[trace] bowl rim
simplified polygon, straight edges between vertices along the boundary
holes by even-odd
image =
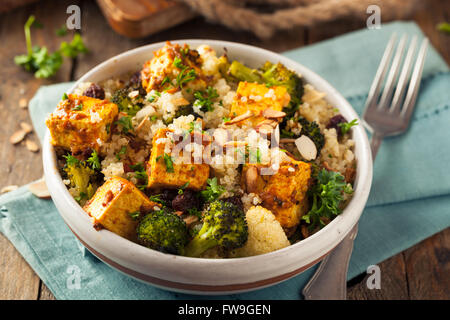
[[[299,73],[318,90],[326,92],[328,101],[333,100],[337,108],[346,115],[358,119],[359,126],[353,127],[353,139],[355,143],[355,156],[358,150],[357,165],[357,172],[354,184],[354,195],[341,214],[319,231],[307,238],[287,247],[268,253],[249,257],[220,259],[200,258],[194,258],[163,253],[147,248],[117,235],[107,230],[95,231],[88,216],[67,190],[58,171],[55,152],[50,142],[49,129],[47,128],[44,140],[43,157],[45,177],[49,185],[49,190],[61,216],[75,234],[93,248],[104,255],[127,267],[136,268],[136,264],[147,264],[141,259],[156,260],[159,265],[169,262],[174,265],[181,266],[188,264],[193,267],[208,268],[217,266],[238,268],[250,264],[260,264],[272,259],[277,259],[288,256],[294,251],[303,251],[310,258],[305,261],[305,265],[323,255],[324,251],[334,247],[342,240],[358,221],[369,196],[372,178],[372,159],[368,139],[360,119],[348,101],[332,86],[320,76],[303,65],[277,53],[257,47],[245,44],[219,40],[199,39],[170,40],[174,43],[186,43],[190,45],[196,45],[205,44],[216,47],[225,47],[232,56],[234,50],[243,50],[249,54],[262,55],[267,60],[280,62]],[[165,41],[145,45],[129,50],[110,58],[91,69],[78,80],[67,92],[71,92],[81,83],[87,81],[107,67],[129,57],[148,52],[149,57],[153,50],[164,45]],[[122,249],[133,249],[133,257],[139,262],[129,262],[130,254],[120,254],[116,247]],[[114,248],[104,247],[109,239],[115,243]],[[337,234],[333,240],[326,237],[333,232]],[[141,268],[137,267],[137,271],[146,272]],[[59,209],[65,206],[68,210]],[[184,277],[177,280],[183,282]],[[320,240],[323,244],[318,246]]]

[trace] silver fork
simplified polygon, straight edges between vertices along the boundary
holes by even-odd
[[[417,44],[417,36],[413,37],[403,60],[407,36],[403,35],[398,44],[391,64],[391,60],[395,46],[397,37],[394,33],[390,39],[384,53],[368,95],[363,116],[363,124],[372,135],[370,143],[373,161],[384,137],[399,135],[408,129],[418,93],[429,40],[426,37],[422,42],[414,66],[411,77],[410,76]],[[358,226],[357,224],[344,239],[321,263],[318,269],[302,291],[304,298],[309,300],[318,299],[324,299],[345,300],[347,295],[346,285],[348,266],[353,248],[353,244],[357,234]],[[380,92],[390,64],[391,66],[385,84],[380,97]],[[399,76],[398,74],[403,61],[403,67]]]

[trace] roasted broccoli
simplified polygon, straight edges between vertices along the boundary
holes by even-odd
[[[124,112],[131,116],[135,116],[136,114],[141,108],[138,104],[133,104],[131,98],[127,95],[129,94],[128,89],[124,88],[116,91],[113,95],[111,99],[111,101],[117,105],[119,109],[119,111]]]
[[[208,205],[203,218],[203,226],[193,239],[188,244],[185,249],[185,256],[197,257],[207,250],[216,246],[226,249],[235,249],[241,247],[246,243],[248,236],[248,229],[243,210],[231,202],[216,200]]]
[[[139,243],[147,247],[166,253],[181,255],[183,254],[185,245],[188,241],[188,230],[184,221],[180,217],[176,215],[168,207],[164,207],[160,210],[156,210],[146,215],[140,222],[137,228],[137,235]]]
[[[320,152],[324,145],[325,141],[324,135],[321,132],[319,126],[315,121],[311,122],[302,117],[299,117],[295,120],[297,121],[301,124],[302,128],[301,133],[301,135],[305,135],[309,137],[314,143],[317,149],[317,154],[320,154]]]
[[[262,71],[262,78],[264,82],[268,85],[273,86],[285,86],[291,98],[289,105],[282,110],[286,112],[287,116],[293,116],[297,110],[302,98],[303,94],[303,83],[301,78],[294,72],[288,69],[281,63],[273,64],[270,62],[266,62],[261,69]]]
[[[235,60],[231,64],[228,71],[230,75],[231,75],[238,80],[241,81],[253,82],[262,83],[264,82],[261,75],[259,71],[255,69],[252,69]]]
[[[81,161],[71,155],[65,156],[66,161],[66,165],[64,166],[64,170],[67,176],[70,181],[70,186],[76,190],[78,194],[75,198],[80,204],[84,204],[84,202],[92,197],[96,189],[96,185],[91,181],[95,181],[96,172],[88,166],[84,161]]]

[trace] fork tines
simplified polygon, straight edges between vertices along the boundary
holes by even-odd
[[[429,41],[426,37],[423,40],[415,60],[414,68],[410,77],[418,40],[417,36],[413,36],[410,42],[405,57],[404,53],[407,40],[407,35],[402,35],[397,45],[397,35],[393,34],[388,43],[368,95],[365,109],[365,113],[377,111],[388,112],[391,114],[396,114],[408,121],[413,111],[418,92],[424,64],[427,49]],[[387,78],[380,97],[380,93],[387,71],[388,73]],[[397,47],[393,56],[395,45]],[[403,65],[399,76],[400,67]]]

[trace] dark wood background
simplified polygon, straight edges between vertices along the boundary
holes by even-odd
[[[19,108],[18,101],[22,98],[30,99],[41,85],[77,79],[94,66],[108,58],[129,49],[149,43],[173,39],[190,38],[220,39],[251,44],[279,52],[317,42],[347,32],[365,27],[365,22],[337,21],[308,29],[299,29],[277,35],[271,39],[262,41],[247,33],[235,32],[223,27],[205,22],[203,18],[198,18],[145,39],[131,40],[118,35],[110,29],[94,1],[61,0],[63,1],[43,1],[0,15],[0,67],[2,71],[0,93],[0,113],[2,117],[2,124],[0,128],[0,188],[9,185],[21,185],[42,177],[41,152],[31,153],[23,145],[13,146],[8,141],[10,135],[18,129],[20,121],[30,122],[27,110]],[[450,299],[450,293],[450,232],[448,229],[379,264],[382,282],[380,290],[368,290],[363,275],[349,283],[348,299]],[[34,14],[44,25],[44,29],[33,29],[33,40],[36,44],[45,45],[51,50],[56,50],[62,40],[69,40],[71,35],[61,38],[55,36],[55,30],[66,22],[66,7],[71,4],[77,4],[81,7],[82,17],[82,34],[90,53],[84,56],[65,62],[56,76],[50,80],[40,80],[23,71],[12,62],[14,56],[25,52],[23,26],[29,15]],[[54,299],[53,295],[5,237],[0,234],[0,299]],[[436,25],[441,22],[450,20],[450,0],[428,0],[426,6],[413,17],[446,61],[450,64],[450,36],[436,31]],[[30,138],[38,143],[36,135],[32,134]]]

